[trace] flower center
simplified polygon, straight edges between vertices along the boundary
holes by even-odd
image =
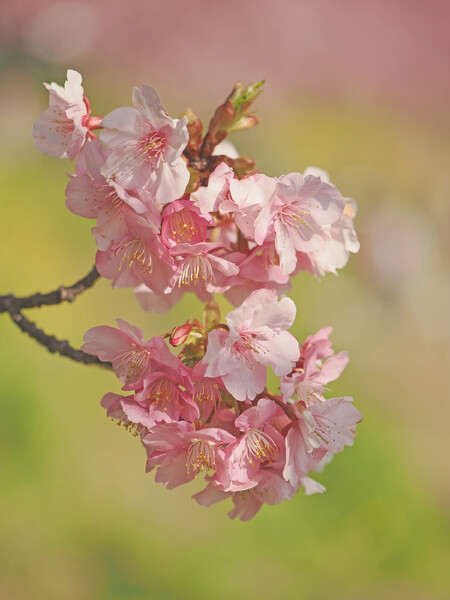
[[[259,343],[256,337],[255,333],[244,332],[240,332],[238,340],[234,342],[233,347],[234,351],[244,357],[250,358],[253,353],[259,354],[263,354],[267,352],[267,348],[263,344]]]
[[[153,131],[145,137],[141,139],[139,143],[140,151],[144,158],[154,163],[158,162],[166,144],[166,139],[157,131]]]
[[[293,397],[293,401],[298,402],[302,402],[307,405],[317,401],[321,402],[323,399],[320,394],[321,386],[316,383],[306,380],[298,382],[295,388]]]
[[[199,440],[194,442],[189,446],[187,458],[186,462],[187,472],[189,475],[193,471],[195,476],[204,469],[214,471],[216,467],[214,450],[211,442],[204,440]]]
[[[254,459],[261,461],[266,460],[271,461],[274,456],[278,453],[278,449],[274,441],[267,433],[257,430],[252,429],[245,435],[247,450],[247,458],[250,464],[253,464]]]
[[[140,349],[136,344],[132,344],[132,349],[128,350],[117,357],[118,362],[115,368],[119,375],[124,375],[127,382],[136,381],[140,379],[148,368],[150,357],[149,351],[144,349]]]
[[[52,120],[51,124],[49,128],[59,134],[65,137],[72,137],[75,130],[74,120],[67,118],[65,111],[54,109],[53,112],[54,116]]]
[[[310,210],[304,207],[300,207],[290,204],[286,204],[281,209],[277,217],[278,219],[288,231],[289,235],[298,236],[304,239],[309,239],[309,233],[316,231],[310,220]]]
[[[116,253],[117,254],[121,249],[123,253],[118,270],[128,270],[132,268],[135,263],[141,268],[144,276],[152,274],[152,258],[151,254],[143,241],[141,240],[134,239],[122,245]]]
[[[187,209],[183,209],[168,216],[168,230],[172,237],[172,239],[178,243],[191,243],[200,241],[199,230],[194,221],[191,211]]]
[[[178,403],[178,389],[172,380],[165,377],[160,377],[151,383],[148,388],[146,397],[151,404],[157,405],[165,411],[167,411],[167,405],[170,403]]]
[[[178,287],[184,285],[188,286],[192,285],[196,285],[203,280],[204,284],[214,283],[215,279],[213,271],[207,255],[201,254],[196,254],[188,257],[185,261],[178,282]]]

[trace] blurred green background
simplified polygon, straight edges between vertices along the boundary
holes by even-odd
[[[340,380],[331,387],[333,395],[352,395],[364,416],[354,442],[317,477],[328,489],[322,496],[304,497],[302,493],[278,507],[266,507],[249,523],[229,521],[225,502],[205,510],[189,498],[202,485],[200,481],[169,492],[144,473],[145,454],[137,440],[108,420],[98,402],[106,391],[120,391],[113,374],[54,356],[20,333],[7,316],[1,316],[0,523],[0,600],[139,600],[271,598],[443,600],[450,596],[448,440],[449,404],[449,281],[450,161],[449,118],[438,101],[440,86],[420,90],[409,104],[407,97],[436,62],[420,65],[410,89],[376,81],[377,70],[389,72],[389,61],[378,63],[366,55],[371,94],[364,96],[359,78],[337,80],[326,92],[306,78],[302,93],[288,84],[297,74],[279,76],[283,66],[267,63],[267,92],[258,99],[260,126],[231,138],[242,154],[252,155],[261,171],[273,176],[314,165],[326,169],[343,194],[356,199],[359,210],[355,223],[363,247],[337,278],[330,274],[319,283],[306,273],[296,277],[291,295],[299,308],[293,332],[300,338],[331,324],[336,351],[349,349],[351,361]],[[0,99],[2,217],[0,221],[1,293],[29,294],[72,283],[91,269],[95,251],[89,223],[66,210],[63,193],[72,164],[40,155],[33,147],[31,125],[48,100],[40,85],[41,80],[63,82],[67,66],[80,69],[96,115],[130,103],[131,86],[147,82],[156,86],[172,115],[180,114],[189,103],[205,121],[242,73],[254,80],[266,75],[252,48],[255,31],[224,48],[222,39],[207,57],[213,67],[224,65],[225,75],[208,78],[193,60],[185,71],[151,41],[160,4],[133,1],[129,9],[139,6],[152,25],[144,55],[131,42],[137,24],[134,17],[125,22],[127,36],[119,40],[124,62],[113,75],[113,65],[87,45],[73,56],[40,54],[29,40],[33,25],[49,1],[17,7],[8,1],[9,37],[2,32]],[[28,316],[46,330],[79,346],[87,328],[122,318],[141,326],[148,337],[167,331],[189,317],[201,317],[202,304],[188,297],[168,315],[143,314],[129,290],[113,290],[103,279],[73,304],[28,311]],[[199,0],[192,3],[199,31],[219,22],[219,16]],[[205,61],[201,37],[184,33],[182,53]],[[324,71],[336,59],[325,38],[317,69]],[[272,24],[266,4],[249,3],[255,14],[265,28]],[[302,45],[303,56],[317,56],[317,45],[290,39],[292,54]],[[431,35],[420,43],[442,59],[442,44]],[[342,50],[342,61],[357,49],[353,37]],[[286,1],[286,24],[299,10]],[[171,4],[182,30],[182,3]],[[105,15],[105,27],[119,26],[116,15]],[[177,30],[166,32],[168,46],[176,44]],[[413,20],[402,20],[403,30],[414,33]],[[59,3],[67,14],[77,3]],[[321,6],[330,19],[331,2]],[[438,22],[440,12],[426,16]]]

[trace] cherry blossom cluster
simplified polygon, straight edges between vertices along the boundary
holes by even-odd
[[[303,269],[320,276],[344,266],[351,252],[360,248],[353,226],[355,203],[343,197],[324,172],[314,168],[273,178],[252,170],[253,160],[240,158],[228,142],[216,143],[229,132],[255,125],[255,118],[247,112],[260,90],[258,86],[235,93],[234,101],[217,111],[208,131],[210,144],[203,144],[199,157],[199,120],[189,111],[180,119],[169,118],[154,88],[148,85],[133,89],[133,107],[120,107],[103,118],[90,116],[90,107],[77,72],[69,70],[64,88],[54,84],[48,85],[51,106],[35,121],[33,132],[38,149],[52,156],[76,158],[76,172],[71,176],[66,190],[67,206],[73,213],[98,221],[92,231],[98,247],[96,265],[100,273],[117,287],[133,287],[143,309],[161,312],[172,307],[186,291],[192,291],[203,301],[208,301],[213,293],[223,293],[236,307],[254,290],[268,286],[283,294],[290,288],[290,278]]]
[[[332,328],[323,329],[306,339],[301,346],[289,331],[297,311],[294,302],[286,297],[279,300],[275,290],[263,288],[252,292],[242,305],[228,314],[225,323],[219,323],[220,315],[215,301],[206,306],[204,324],[192,319],[165,336],[173,346],[182,348],[177,357],[172,353],[161,335],[145,341],[141,330],[119,319],[117,328],[103,326],[91,328],[85,335],[84,350],[96,355],[103,361],[110,361],[127,395],[107,393],[101,401],[108,415],[139,435],[147,453],[147,471],[156,470],[156,481],[170,489],[190,481],[203,472],[208,483],[204,490],[194,495],[198,503],[207,506],[231,496],[234,503],[230,516],[248,520],[256,514],[263,504],[278,504],[294,495],[301,486],[307,494],[325,491],[324,487],[308,476],[310,472],[318,470],[346,445],[352,445],[356,426],[362,417],[350,397],[324,398],[326,385],[338,377],[348,362],[347,353],[334,354],[329,337]],[[270,393],[266,388],[267,366],[280,378],[278,395]]]
[[[147,471],[156,470],[156,481],[171,489],[204,474],[208,485],[193,497],[205,507],[230,497],[235,505],[229,517],[250,520],[264,504],[278,504],[294,495],[301,486],[307,494],[325,491],[309,474],[321,470],[331,457],[353,442],[355,427],[362,417],[349,397],[325,398],[328,383],[338,378],[348,362],[347,352],[334,353],[329,337],[332,328],[323,328],[300,344],[290,332],[297,311],[293,300],[282,296],[289,289],[291,278],[302,269],[318,277],[342,267],[359,245],[353,226],[355,202],[342,196],[324,171],[314,168],[273,178],[256,171],[253,159],[241,157],[225,139],[228,134],[258,124],[250,109],[263,83],[236,87],[215,113],[204,135],[202,122],[189,108],[179,120],[169,117],[154,89],[148,85],[133,89],[133,107],[120,107],[103,118],[92,116],[80,74],[69,69],[65,86],[46,85],[50,95],[49,108],[36,119],[33,130],[38,150],[53,156],[77,161],[66,190],[68,208],[77,215],[97,220],[92,231],[97,244],[96,265],[99,273],[117,287],[133,288],[143,309],[161,312],[169,309],[189,290],[207,303],[202,322],[192,318],[170,332],[145,341],[142,330],[118,318],[118,327],[98,326],[86,332],[83,350],[111,364],[125,394],[107,393],[101,401],[109,416],[139,437],[147,453]],[[212,296],[222,292],[235,307],[222,323],[219,307]],[[279,379],[275,393],[267,389],[268,366]]]

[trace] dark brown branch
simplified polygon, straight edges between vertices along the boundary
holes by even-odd
[[[0,313],[8,312],[16,325],[23,331],[53,353],[57,353],[84,364],[92,364],[110,369],[112,368],[111,363],[101,361],[95,356],[78,349],[73,348],[67,340],[61,340],[47,334],[21,313],[22,309],[34,308],[60,304],[64,302],[73,302],[79,294],[92,287],[100,276],[95,265],[90,272],[84,277],[70,286],[61,286],[56,290],[46,294],[38,293],[25,297],[17,297],[13,295],[0,296]]]
[[[27,308],[34,308],[46,305],[54,305],[66,302],[73,302],[77,296],[88,289],[93,286],[100,277],[95,265],[90,272],[84,277],[70,286],[62,286],[52,292],[44,294],[38,292],[32,295],[24,297],[17,297],[13,295],[0,296],[0,313],[7,312],[11,313],[20,311]]]
[[[78,349],[73,348],[66,340],[59,340],[55,337],[47,334],[28,319],[19,311],[9,311],[10,316],[16,325],[24,332],[44,346],[52,353],[57,353],[63,356],[70,358],[75,361],[85,364],[92,364],[110,369],[112,368],[111,363],[101,361],[95,356]]]

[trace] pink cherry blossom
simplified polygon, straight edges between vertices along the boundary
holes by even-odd
[[[90,132],[89,123],[89,115],[90,111],[85,100],[81,74],[76,71],[68,69],[64,88],[55,83],[44,84],[49,92],[49,107],[34,121],[32,133],[36,140],[36,148],[42,152],[53,157],[74,159],[81,150]]]
[[[205,374],[209,377],[220,376],[228,391],[238,400],[252,399],[264,389],[266,381],[266,367],[271,366],[277,375],[286,375],[291,371],[299,357],[298,343],[292,335],[286,331],[292,324],[295,318],[296,308],[292,300],[285,298],[279,301],[275,290],[260,289],[253,292],[241,306],[228,314],[226,320],[230,331],[214,330],[208,335],[208,348],[203,360],[207,367]]]
[[[297,418],[289,429],[286,438],[286,464],[283,472],[284,478],[293,485],[298,485],[313,467],[319,461],[328,453],[335,454],[343,450],[345,445],[352,445],[355,434],[355,425],[362,420],[362,414],[353,406],[351,397],[339,397],[316,403],[307,408],[303,408],[300,404],[295,406]]]
[[[308,252],[307,259],[310,265],[304,269],[308,270],[317,277],[322,276],[329,272],[337,274],[337,270],[345,266],[349,258],[349,254],[358,252],[360,245],[353,224],[353,218],[356,213],[356,205],[351,199],[345,199],[346,203],[341,218],[334,223],[323,226],[320,238],[317,243],[315,248]]]
[[[153,424],[157,422],[173,422],[181,419],[191,422],[200,416],[199,408],[193,398],[194,389],[191,380],[191,370],[169,351],[165,344],[164,349],[153,363],[149,373],[138,382],[127,385],[124,389],[128,390],[135,389],[135,401],[148,411],[149,417],[153,420]]]
[[[297,491],[297,487],[291,486],[279,473],[268,470],[262,470],[255,475],[257,485],[250,490],[235,492],[226,492],[218,486],[216,482],[210,481],[206,487],[192,497],[201,505],[206,507],[231,497],[235,506],[228,514],[231,519],[238,517],[242,521],[247,521],[252,519],[259,511],[264,504],[275,505],[282,503],[284,500],[291,499]]]
[[[198,188],[195,193],[191,195],[192,199],[196,201],[202,213],[210,213],[217,212],[220,206],[229,196],[230,184],[236,177],[232,168],[226,164],[222,162],[216,168],[210,175],[207,186]]]
[[[189,422],[181,421],[177,423],[168,423],[156,425],[143,441],[148,453],[147,468],[148,472],[158,466],[155,478],[156,482],[166,485],[170,489],[194,479],[200,472],[204,470],[218,478],[222,477],[225,467],[222,447],[234,442],[236,438],[226,431],[212,427],[196,430]]]
[[[82,349],[87,352],[95,355],[104,362],[111,362],[117,377],[126,384],[136,382],[150,372],[150,366],[155,365],[166,364],[176,371],[178,367],[177,358],[171,354],[162,337],[157,336],[145,343],[142,330],[120,319],[117,319],[118,328],[106,326],[99,326],[89,329],[85,334]]]
[[[104,128],[100,134],[101,139],[111,150],[102,172],[105,177],[113,179],[126,189],[145,189],[153,195],[158,203],[165,204],[181,197],[184,193],[189,180],[189,171],[181,155],[188,141],[187,118],[173,119],[168,116],[154,88],[143,84],[142,88],[133,88],[133,102],[136,108],[130,107],[118,108],[105,117],[101,123]]]
[[[255,222],[255,241],[259,244],[274,238],[276,249],[280,259],[280,265],[283,273],[290,274],[295,270],[297,263],[297,252],[309,253],[321,247],[324,226],[330,226],[341,218],[344,210],[345,202],[338,190],[333,186],[312,175],[303,176],[299,173],[291,173],[276,179],[277,189],[272,200],[263,207]]]
[[[192,244],[203,242],[206,240],[208,226],[214,225],[214,218],[208,213],[201,213],[199,209],[192,201],[187,198],[183,198],[166,205],[162,214],[162,219],[161,234],[163,241],[169,248],[183,243]]]
[[[100,172],[106,160],[107,150],[98,140],[93,140],[85,144],[77,160],[77,173],[71,177],[66,189],[66,206],[75,214],[88,218],[97,218],[97,226],[92,230],[98,246],[101,251],[107,250],[110,245],[118,242],[129,232],[124,219],[134,212],[139,214],[146,213],[146,217],[152,221],[156,227],[160,225],[160,218],[159,211],[152,197],[147,193],[142,193],[142,199],[128,192],[112,180],[105,179]]]
[[[142,283],[160,295],[169,284],[173,271],[173,260],[166,248],[161,242],[158,230],[154,223],[136,214],[130,214],[125,217],[127,233],[120,241],[112,245],[105,251],[98,250],[96,258],[96,265],[101,275],[111,280],[114,287],[134,287]]]
[[[272,422],[277,418],[283,417],[284,413],[273,401],[266,398],[261,398],[256,405],[246,410],[236,419],[235,425],[243,434],[238,441],[228,447],[227,454],[228,470],[230,481],[225,491],[238,491],[248,489],[258,485],[256,476],[262,467],[269,465],[273,468],[275,463],[279,462],[280,475],[284,466],[284,437],[272,426]]]
[[[328,338],[332,328],[324,328],[312,336],[308,337],[300,349],[300,358],[293,372],[280,379],[280,388],[282,396],[284,402],[302,402],[306,407],[315,402],[320,402],[324,400],[323,394],[326,384],[338,378],[348,363],[348,355],[346,351],[334,354],[331,348],[331,343]]]
[[[193,244],[178,244],[170,249],[170,254],[179,258],[170,284],[170,288],[176,285],[190,288],[201,287],[209,292],[216,291],[222,291],[221,288],[226,287],[226,279],[237,274],[239,270],[238,266],[213,252],[220,250],[221,245],[217,243],[205,242],[201,242]]]

